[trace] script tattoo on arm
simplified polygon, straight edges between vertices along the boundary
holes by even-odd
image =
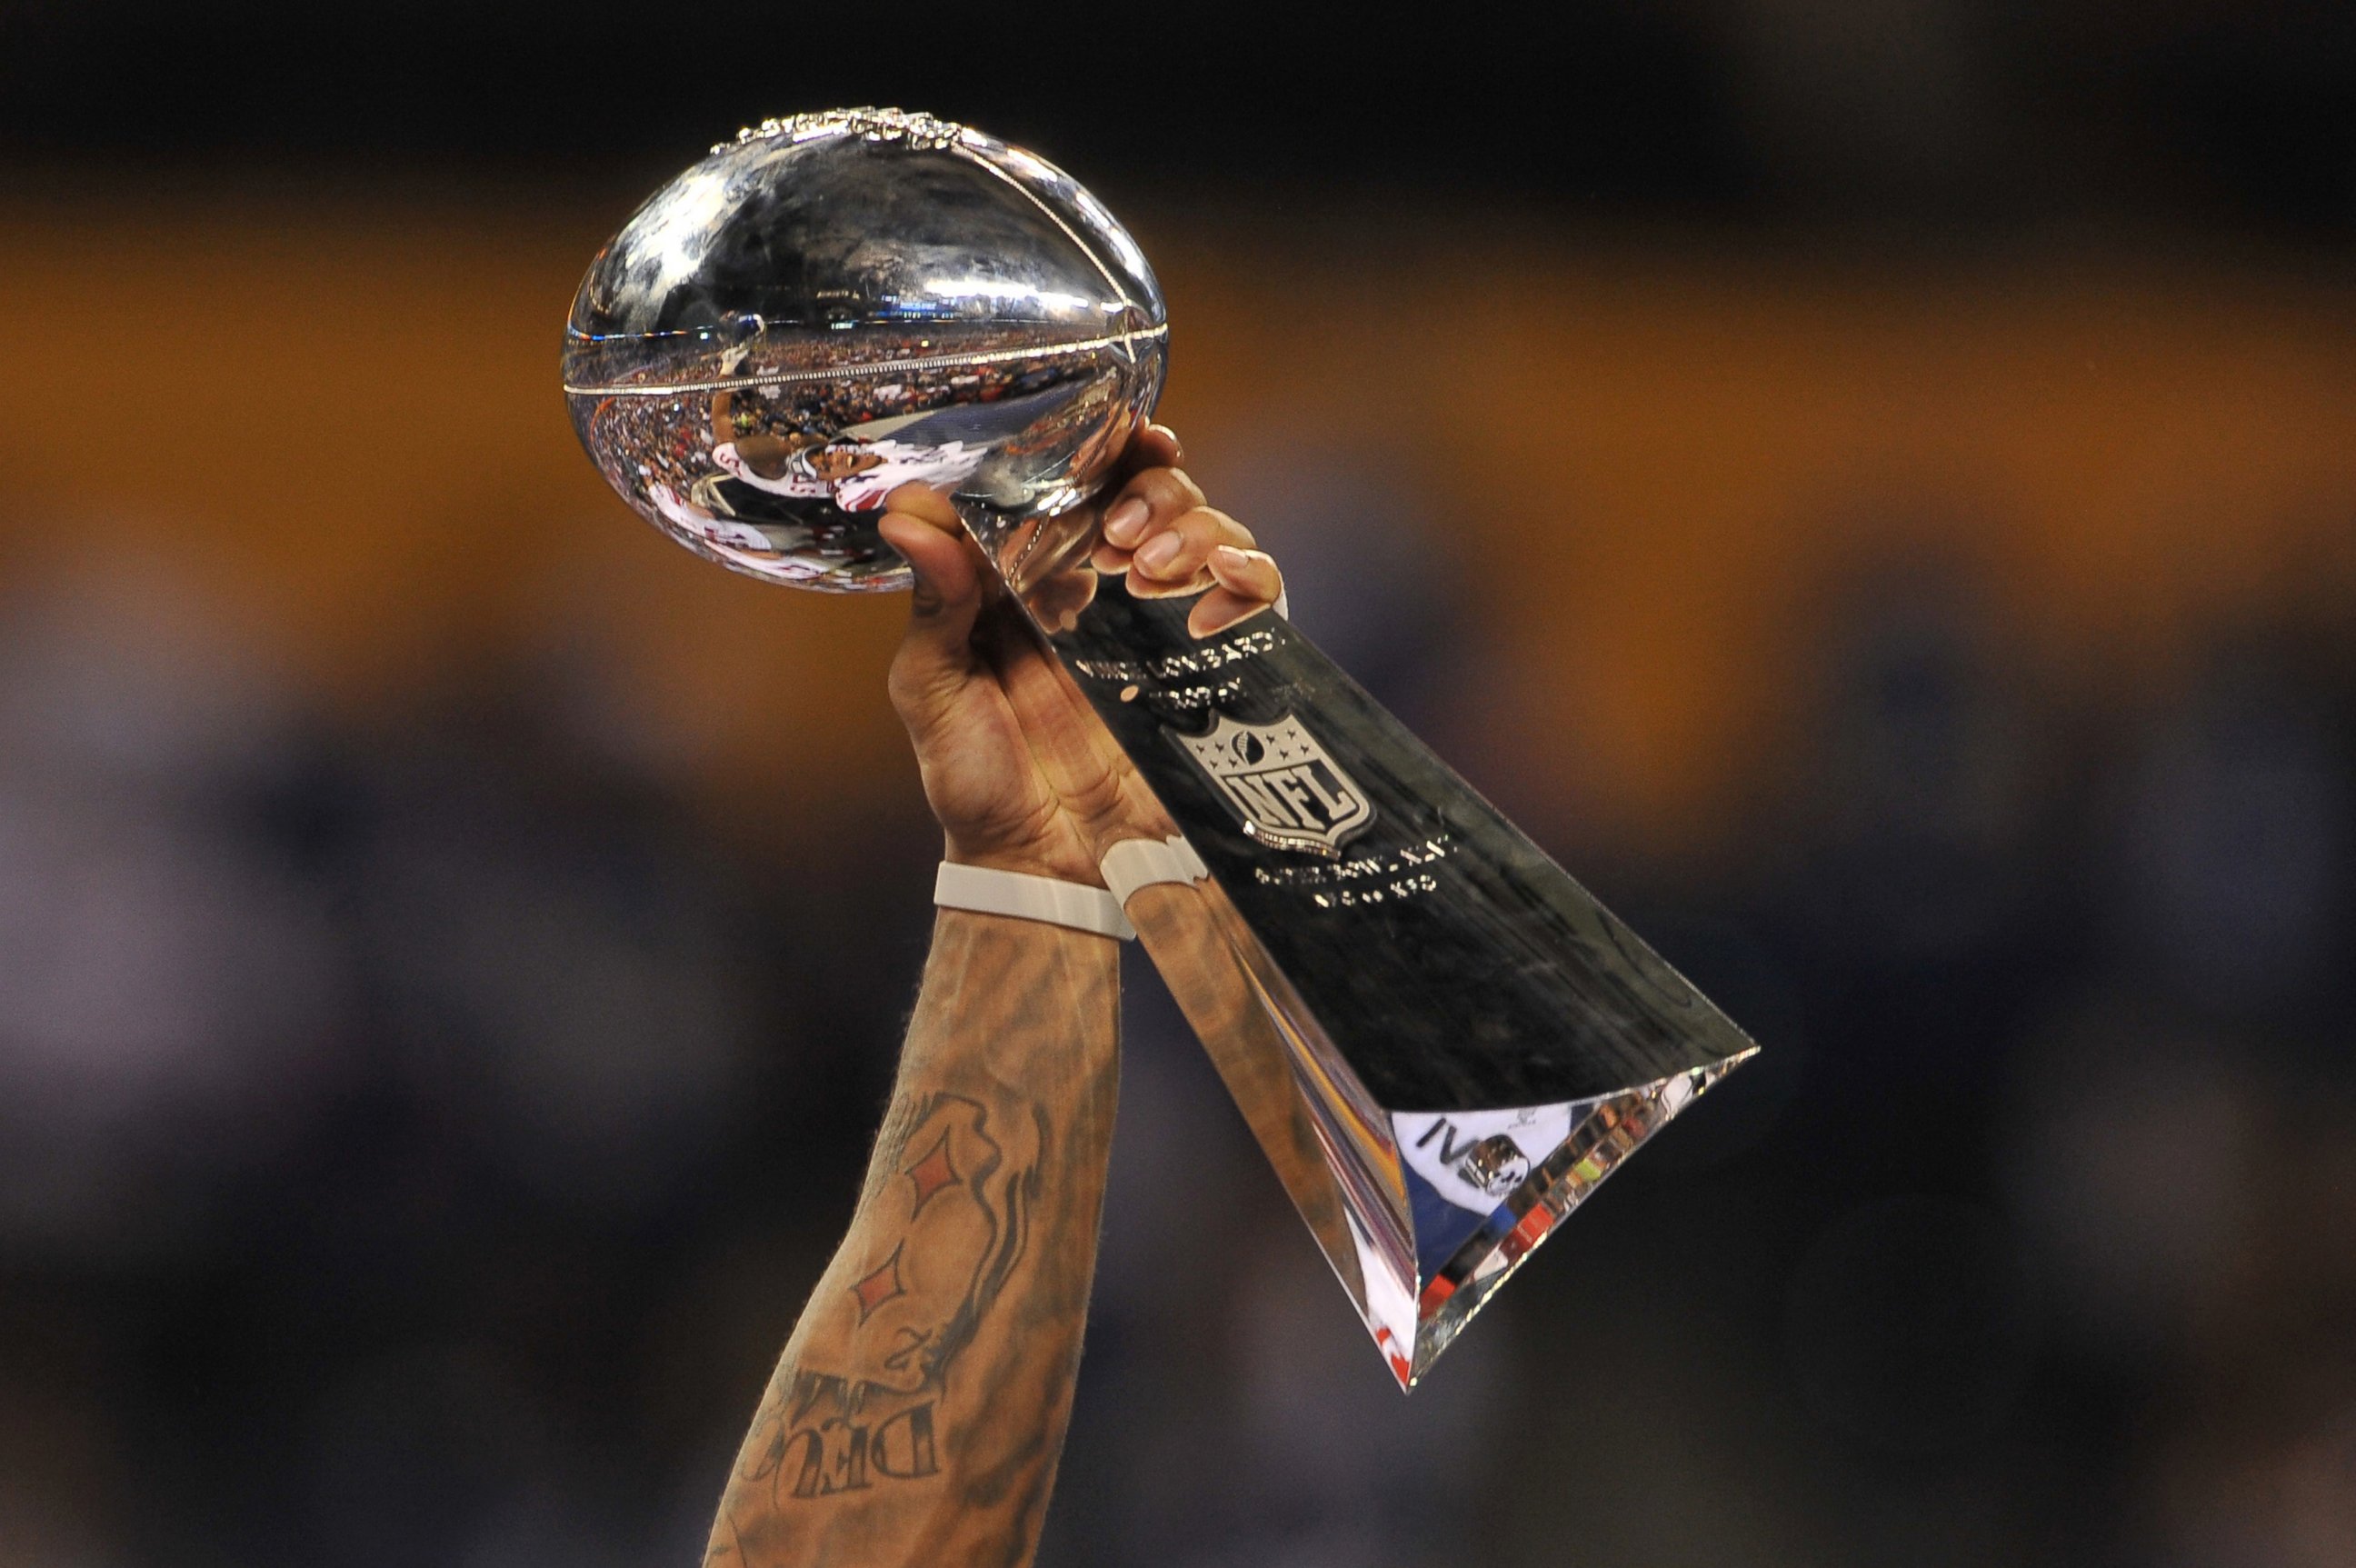
[[[894,1093],[851,1228],[795,1328],[734,1468],[707,1550],[707,1563],[738,1568],[958,1563],[1012,1568],[1030,1561],[1062,1446],[1086,1316],[1116,1090],[1117,959],[1110,940],[1034,922],[943,910]]]

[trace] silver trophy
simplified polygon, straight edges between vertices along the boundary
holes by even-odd
[[[1265,613],[1204,638],[1189,634],[1190,596],[1141,597],[1098,557],[1098,493],[1162,389],[1168,334],[1162,297],[1143,255],[1119,222],[1069,176],[1028,152],[924,114],[863,108],[768,122],[716,148],[645,203],[592,263],[567,325],[563,381],[580,438],[609,482],[644,517],[697,553],[754,577],[835,593],[898,590],[910,575],[874,528],[892,489],[916,480],[948,492],[1015,605],[1108,725],[1204,870],[1190,898],[1131,901],[1141,936],[1402,1386],[1410,1387],[1493,1293],[1621,1160],[1755,1048],[1734,1026],[1283,619]]]

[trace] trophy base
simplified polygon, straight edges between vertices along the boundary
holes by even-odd
[[[1370,1281],[1365,1304],[1367,1326],[1402,1389],[1409,1388],[1548,1235],[1631,1154],[1745,1058],[1748,1054],[1712,1066],[1688,1070],[1621,1094],[1569,1105],[1514,1112],[1394,1113],[1395,1142],[1401,1150],[1430,1150],[1444,1164],[1453,1155],[1501,1136],[1526,1148],[1513,1128],[1569,1122],[1570,1131],[1554,1149],[1535,1162],[1530,1178],[1484,1214],[1472,1210],[1416,1174],[1408,1176],[1416,1273],[1411,1281],[1377,1273],[1380,1253],[1362,1248],[1359,1273]]]

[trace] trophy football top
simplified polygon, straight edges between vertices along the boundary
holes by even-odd
[[[699,553],[764,579],[841,592],[904,587],[908,573],[873,528],[889,490],[910,480],[930,483],[1016,517],[1061,511],[1087,496],[1159,394],[1166,321],[1159,287],[1134,241],[1076,180],[1033,155],[958,124],[895,110],[855,109],[768,121],[722,145],[649,199],[593,261],[567,323],[562,372],[577,431],[605,476],[640,514]]]

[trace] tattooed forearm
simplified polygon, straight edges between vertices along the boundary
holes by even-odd
[[[881,1142],[899,1173],[861,1222],[888,1251],[848,1287],[857,1315],[845,1372],[797,1369],[750,1480],[767,1485],[772,1500],[828,1497],[894,1480],[922,1479],[939,1473],[935,1415],[949,1366],[972,1337],[1023,1257],[1026,1216],[1037,1182],[1036,1165],[1010,1167],[1003,1146],[990,1133],[988,1107],[964,1095],[936,1093],[924,1098],[913,1124]],[[906,1222],[894,1231],[888,1220],[905,1208]]]
[[[1060,1449],[1087,1305],[1114,1101],[1117,968],[1110,941],[1034,923],[947,911],[941,916],[889,1115],[878,1140],[853,1227],[798,1324],[740,1455],[712,1533],[706,1561],[752,1568],[793,1564],[1017,1563],[1028,1562]]]

